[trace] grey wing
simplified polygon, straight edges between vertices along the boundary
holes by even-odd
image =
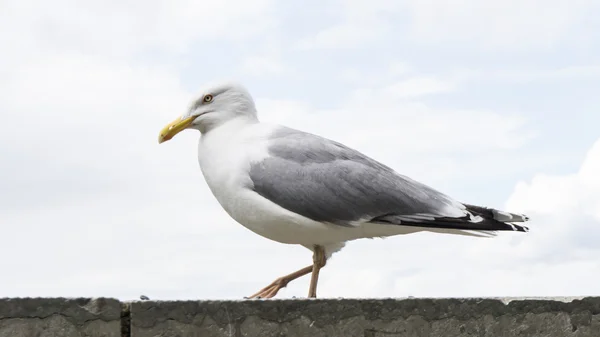
[[[515,230],[514,226],[483,216],[481,212],[473,212],[465,205],[425,185],[397,173],[390,168],[356,151],[341,144],[318,136],[287,128],[281,128],[271,137],[269,149],[270,157],[251,165],[249,173],[255,192],[286,209],[316,221],[325,222],[345,226],[352,226],[359,222],[368,222],[426,227],[480,230]]]

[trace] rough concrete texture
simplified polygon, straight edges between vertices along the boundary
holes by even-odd
[[[384,337],[417,336],[430,337],[477,336],[510,337],[515,336],[576,337],[600,337],[600,297],[577,299],[515,299],[511,300],[489,299],[355,299],[212,301],[188,301],[172,302],[150,301],[123,303],[113,299],[20,298],[16,299],[0,299],[0,337],[90,336],[125,337],[174,337],[178,336],[237,337],[247,336],[274,337],[308,336],[313,337]]]
[[[309,300],[194,301],[170,302],[131,302],[131,337],[178,336],[236,337],[247,336],[276,337],[308,336],[313,337],[405,337],[497,336],[600,337],[600,297],[579,299],[565,302],[556,300],[515,300],[508,302],[497,299],[411,299],[397,300],[391,299],[337,300],[333,299]]]
[[[81,336],[98,337],[121,337],[121,304],[118,300],[101,298],[94,299],[80,298],[71,299],[61,298],[16,298],[12,299],[0,298],[0,337],[77,337]]]

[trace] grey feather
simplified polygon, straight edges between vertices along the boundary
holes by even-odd
[[[353,221],[374,219],[379,217],[409,215],[408,219],[418,221],[442,217],[451,217],[464,212],[465,207],[447,196],[425,185],[397,173],[390,168],[342,144],[311,134],[287,128],[281,128],[271,136],[269,152],[272,156],[252,165],[249,172],[254,191],[284,208],[313,220],[347,226],[352,226]]]

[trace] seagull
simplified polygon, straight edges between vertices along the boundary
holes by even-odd
[[[319,273],[333,254],[341,250],[349,241],[365,238],[380,238],[426,231],[436,233],[490,237],[496,236],[497,231],[529,232],[529,228],[518,224],[529,220],[528,216],[460,202],[434,189],[408,177],[358,151],[333,140],[289,127],[260,122],[253,98],[245,86],[235,81],[222,82],[206,85],[192,101],[186,112],[161,130],[158,139],[159,144],[169,140],[182,131],[191,129],[200,131],[198,158],[200,169],[210,190],[226,213],[237,222],[257,234],[279,243],[301,245],[312,251],[313,262],[306,267],[277,279],[248,298],[272,298],[291,281],[311,273],[308,298],[316,298]]]

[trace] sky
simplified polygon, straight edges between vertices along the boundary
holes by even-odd
[[[239,299],[252,294],[276,278],[312,263],[312,254],[304,247],[277,243],[254,234],[230,218],[213,197],[203,178],[197,160],[198,132],[184,131],[168,143],[157,144],[159,129],[182,113],[204,84],[224,79],[242,82],[254,97],[261,120],[290,126],[339,141],[461,201],[530,215],[530,233],[503,232],[491,239],[425,233],[353,241],[331,259],[320,274],[318,297],[410,297],[599,296],[600,254],[600,32],[600,1],[584,0],[474,0],[448,1],[337,0],[290,2],[279,0],[238,0],[56,1],[4,0],[0,2],[0,218],[0,297],[113,297],[128,301],[145,295],[153,299]],[[278,298],[306,297],[310,278],[303,277],[279,292]]]

